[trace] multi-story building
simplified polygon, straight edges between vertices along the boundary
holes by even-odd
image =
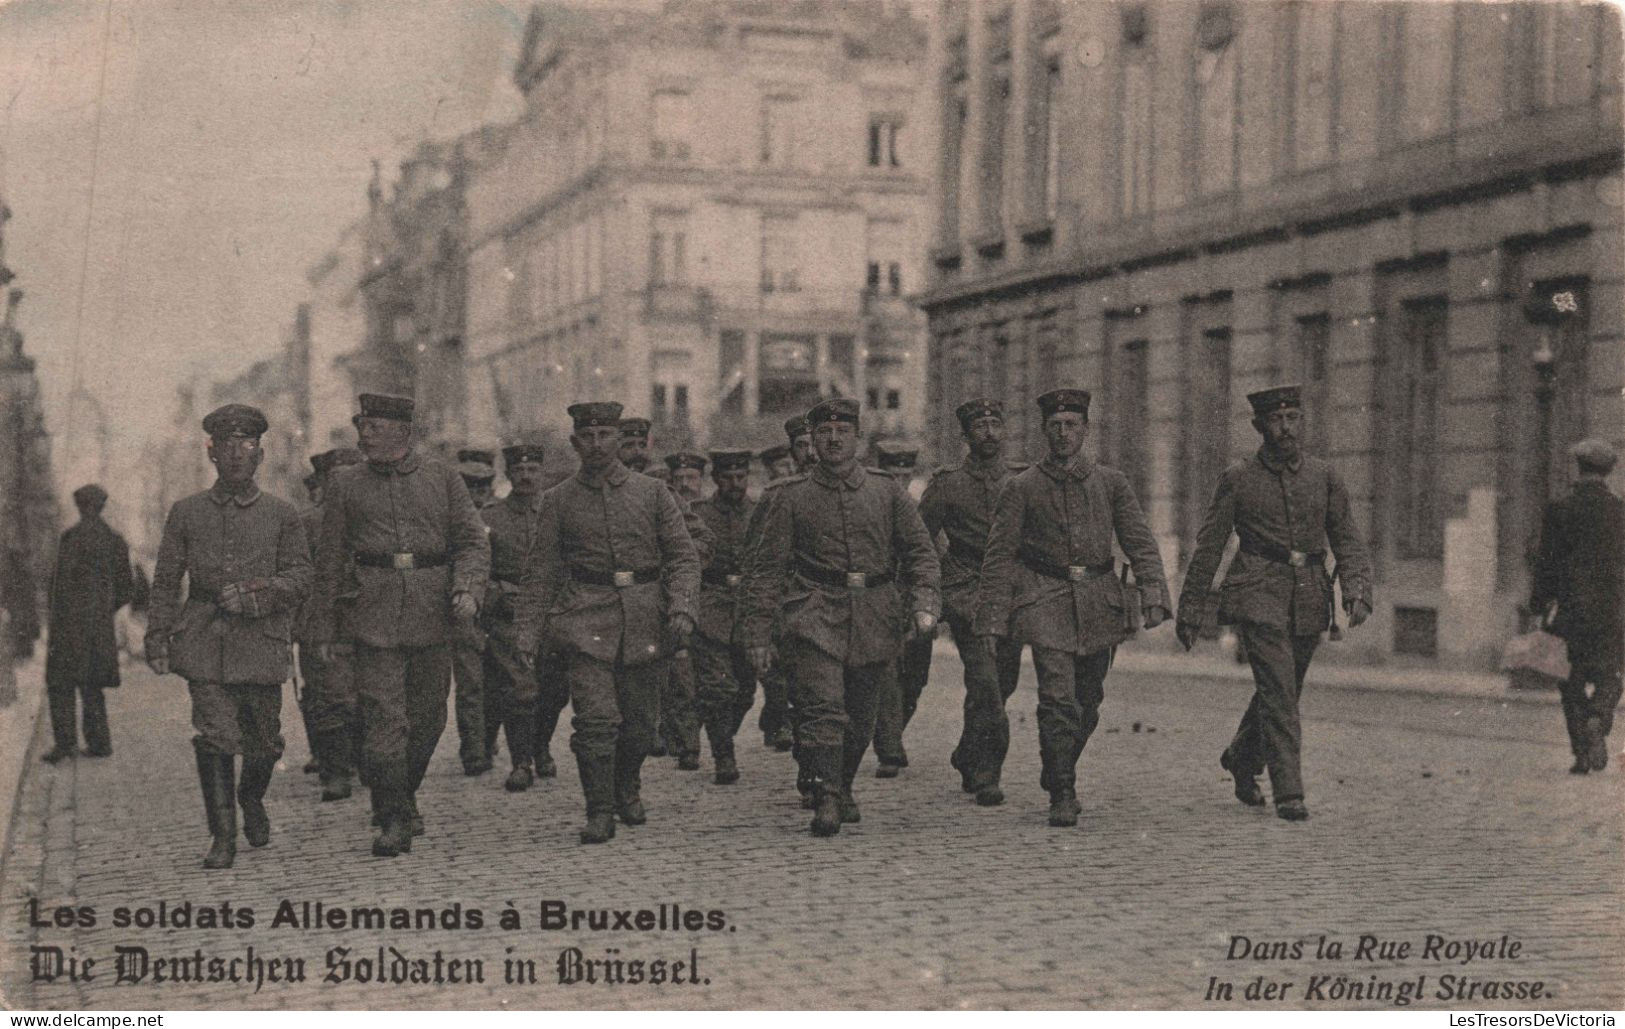
[[[1305,384],[1312,446],[1341,468],[1374,547],[1380,604],[1374,623],[1343,644],[1373,658],[1414,654],[1482,668],[1514,628],[1542,503],[1567,482],[1566,446],[1585,433],[1625,443],[1622,341],[1621,22],[1613,7],[1574,3],[1165,2],[1059,3],[1054,0],[949,0],[931,46],[940,152],[932,199],[930,433],[939,450],[953,452],[953,406],[973,391],[1005,397],[1017,446],[1041,453],[1033,395],[1060,381],[1095,390],[1093,446],[1134,481],[1173,568],[1183,567],[1220,469],[1256,446],[1244,394],[1283,379]]]
[[[903,298],[920,287],[928,152],[919,132],[925,29],[905,11],[876,3],[672,2],[656,13],[539,4],[531,14],[515,76],[527,109],[469,185],[467,430],[480,437],[521,429],[562,430],[568,402],[611,397],[654,420],[660,447],[776,441],[783,418],[835,393],[864,400],[876,436],[917,433],[923,411],[924,320]]]
[[[307,270],[308,300],[298,307],[291,342],[294,352],[290,358],[300,370],[306,387],[304,404],[308,414],[307,435],[312,453],[355,442],[350,418],[357,411],[354,384],[347,367],[366,339],[366,314],[360,287],[364,268],[364,222],[348,225],[332,248]]]

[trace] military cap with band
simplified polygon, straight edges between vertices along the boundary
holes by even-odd
[[[622,425],[621,413],[623,405],[612,401],[595,401],[573,404],[568,407],[567,411],[576,429],[607,426],[617,427]]]
[[[711,450],[709,454],[713,472],[719,472],[743,469],[748,469],[753,455],[749,450]]]
[[[336,450],[329,450],[311,455],[309,459],[315,475],[323,476],[329,473],[334,466]]]
[[[962,403],[956,410],[956,416],[962,428],[966,428],[974,421],[980,418],[987,417],[1004,418],[1003,404],[997,400],[989,398],[975,398]]]
[[[511,470],[518,464],[528,462],[539,464],[544,463],[545,454],[544,447],[537,443],[515,443],[503,447],[501,451],[505,469]]]
[[[789,446],[785,444],[778,444],[762,450],[756,455],[764,465],[770,465],[779,461],[791,458],[791,452]]]
[[[914,469],[918,456],[917,448],[901,446],[894,444],[883,444],[878,449],[878,466],[885,470],[895,470]]]
[[[211,437],[259,437],[268,430],[268,423],[262,412],[251,406],[239,404],[227,404],[209,413],[202,421],[203,430]]]
[[[785,421],[784,428],[788,439],[793,443],[798,437],[809,434],[811,430],[807,417],[803,415],[795,415]]]
[[[457,463],[474,462],[494,467],[495,461],[495,450],[480,448],[467,448],[456,451]]]
[[[1045,418],[1057,413],[1072,412],[1082,414],[1087,420],[1091,398],[1090,391],[1073,388],[1059,388],[1046,392],[1037,398],[1037,404]]]
[[[72,495],[74,502],[78,505],[84,506],[88,505],[100,507],[108,501],[107,491],[97,484],[86,484],[76,489]]]
[[[652,424],[649,419],[640,417],[621,418],[619,423],[621,438],[648,438],[652,428]]]
[[[1248,394],[1247,399],[1252,408],[1255,417],[1261,417],[1279,410],[1301,408],[1301,386],[1294,384],[1275,386]]]
[[[859,424],[860,407],[854,399],[836,397],[826,400],[816,405],[808,412],[807,419],[810,428],[829,422],[845,422],[855,425]]]
[[[481,483],[493,481],[495,474],[494,467],[478,461],[464,461],[458,463],[457,468],[459,475],[467,482]]]
[[[707,465],[707,458],[703,455],[691,452],[680,452],[666,456],[663,462],[673,471],[689,468],[703,471]]]
[[[1607,475],[1611,471],[1617,461],[1617,454],[1607,442],[1598,438],[1587,438],[1573,445],[1569,452],[1576,460],[1580,470]]]
[[[360,410],[356,418],[377,418],[411,422],[413,418],[415,403],[412,398],[394,395],[363,393],[358,397]]]

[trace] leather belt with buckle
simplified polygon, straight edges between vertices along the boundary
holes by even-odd
[[[1044,576],[1073,583],[1081,582],[1091,577],[1111,574],[1113,570],[1113,563],[1109,561],[1096,565],[1059,565],[1027,553],[1021,553],[1021,560],[1028,568]]]
[[[355,554],[356,564],[368,567],[389,568],[397,570],[409,570],[442,566],[447,563],[446,556],[442,554],[428,554],[408,552],[384,553],[373,553],[359,552]]]
[[[1296,568],[1305,567],[1314,564],[1324,563],[1325,551],[1303,552],[1289,549],[1276,545],[1254,540],[1243,540],[1240,547],[1242,552]]]
[[[872,588],[893,582],[896,576],[892,573],[867,573],[823,568],[805,561],[797,561],[796,572],[806,579],[817,584],[854,590]]]
[[[726,573],[712,569],[702,570],[702,582],[707,585],[731,588],[737,588],[742,582],[743,578],[742,574],[734,573]]]
[[[625,588],[638,584],[654,582],[660,578],[660,569],[655,567],[633,571],[619,570],[604,572],[572,566],[571,574],[575,581],[591,585]]]

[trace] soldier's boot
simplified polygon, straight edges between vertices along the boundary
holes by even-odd
[[[553,778],[557,776],[557,766],[548,748],[539,748],[535,761],[535,774],[537,778]]]
[[[794,747],[794,738],[792,732],[788,726],[780,726],[770,737],[768,741],[770,746],[777,752],[788,752]]]
[[[601,757],[590,758],[577,754],[578,769],[587,809],[587,822],[579,834],[580,844],[602,844],[613,838],[615,834],[614,803],[614,759]]]
[[[202,865],[207,869],[223,869],[233,867],[236,850],[237,823],[235,801],[233,756],[222,754],[201,741],[194,741],[196,764],[210,832],[212,837],[212,845]]]
[[[839,796],[839,809],[840,821],[844,824],[853,824],[861,821],[861,813],[858,805],[849,787]]]
[[[1276,801],[1276,812],[1279,818],[1290,821],[1306,821],[1309,817],[1309,812],[1302,798],[1285,798]]]
[[[1244,804],[1251,807],[1263,807],[1267,802],[1254,776],[1245,770],[1232,757],[1228,749],[1221,753],[1220,762],[1221,768],[1231,774],[1234,784],[1234,795]]]
[[[833,784],[819,783],[816,789],[815,813],[810,826],[812,834],[819,837],[829,837],[839,833],[842,820],[841,815],[840,792]]]
[[[996,783],[982,786],[976,790],[974,797],[975,802],[978,806],[989,807],[1001,805],[1004,801],[1004,794],[1000,786]]]
[[[328,802],[348,799],[352,794],[352,778],[353,772],[348,732],[341,729],[320,734],[318,743],[323,769],[321,774],[322,784],[321,801]]]
[[[263,801],[274,771],[274,760],[262,757],[252,758],[245,756],[237,792],[237,797],[242,811],[244,836],[253,847],[265,847],[270,841],[270,823]]]
[[[1603,731],[1600,717],[1593,716],[1586,721],[1588,751],[1587,756],[1590,770],[1600,772],[1606,768],[1608,761],[1607,737]]]
[[[1056,789],[1051,792],[1051,802],[1048,815],[1048,824],[1053,827],[1069,827],[1076,826],[1081,812],[1081,806],[1076,797],[1074,789],[1069,786]]]
[[[407,821],[410,835],[414,837],[426,835],[426,830],[425,822],[418,809],[415,792],[407,798]]]
[[[961,786],[962,792],[969,793],[977,792],[973,780],[973,770],[964,755],[964,747],[962,743],[952,751],[950,758],[950,764],[953,769],[959,772],[961,779]]]
[[[1575,755],[1575,759],[1569,770],[1570,775],[1584,775],[1588,773],[1590,769],[1589,756],[1585,753],[1580,753]]]
[[[629,761],[624,762],[617,758],[614,769],[615,810],[621,822],[629,826],[639,826],[647,823],[647,814],[641,798],[641,782],[637,763]]]
[[[508,742],[513,768],[503,787],[509,792],[523,792],[531,786],[534,780],[532,765],[535,743],[534,737],[535,725],[534,710],[528,706],[521,709],[516,716],[508,721],[507,730]]]

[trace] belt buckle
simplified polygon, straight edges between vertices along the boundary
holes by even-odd
[[[617,570],[612,573],[613,585],[618,588],[625,588],[635,585],[635,577],[633,571],[623,571]]]
[[[742,575],[738,574],[727,574],[725,577],[725,584],[729,587],[736,587],[740,585],[742,581]]]
[[[850,589],[862,589],[867,587],[867,574],[860,572],[846,572],[846,586]]]
[[[1069,581],[1075,583],[1084,581],[1088,574],[1089,569],[1085,566],[1070,565],[1067,569],[1067,577]]]
[[[397,570],[411,570],[415,567],[414,560],[414,554],[410,553],[395,553],[391,555],[392,567]]]
[[[1290,552],[1289,561],[1289,565],[1296,568],[1306,567],[1308,560],[1308,555],[1304,552],[1294,550]]]

